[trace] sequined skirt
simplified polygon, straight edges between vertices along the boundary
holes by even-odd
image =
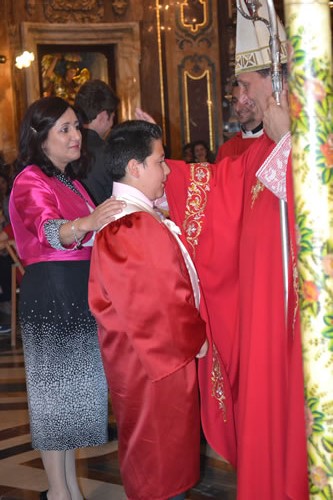
[[[89,261],[60,261],[39,263],[28,266],[21,285],[19,310],[24,353],[32,443],[33,447],[43,450],[65,450],[81,447],[98,445],[107,442],[107,406],[108,402],[107,387],[98,344],[96,323],[89,311],[87,297],[89,269]]]

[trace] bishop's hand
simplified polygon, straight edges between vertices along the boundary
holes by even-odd
[[[269,97],[267,107],[264,113],[263,121],[264,129],[266,133],[274,142],[278,143],[283,136],[290,130],[290,121],[289,108],[287,96],[287,92],[283,90],[280,96],[280,104],[278,105],[273,97]]]

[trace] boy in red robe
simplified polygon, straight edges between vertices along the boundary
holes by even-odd
[[[196,367],[195,358],[203,356],[207,350],[205,324],[198,314],[200,295],[196,271],[187,251],[178,236],[178,227],[170,221],[163,221],[153,208],[153,201],[163,195],[165,184],[170,171],[165,162],[160,128],[156,125],[137,120],[123,123],[113,128],[110,137],[110,163],[114,180],[113,193],[118,199],[126,200],[126,207],[116,220],[105,227],[97,234],[92,254],[89,290],[89,304],[98,324],[101,350],[118,429],[120,470],[128,500],[160,500],[185,498],[185,492],[199,480],[200,442],[200,422]]]

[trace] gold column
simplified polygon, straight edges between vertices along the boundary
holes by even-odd
[[[161,103],[162,125],[163,142],[165,145],[167,141],[166,136],[166,118],[164,90],[164,85],[163,62],[161,29],[161,20],[160,11],[162,7],[159,0],[155,0],[156,16],[156,27],[158,47],[159,74],[160,80],[160,95]]]
[[[290,80],[289,85],[292,122],[292,153],[295,205],[298,236],[298,265],[300,292],[300,303],[305,385],[310,493],[311,498],[333,499],[333,131],[330,14],[327,0],[284,0],[287,30],[291,48]]]

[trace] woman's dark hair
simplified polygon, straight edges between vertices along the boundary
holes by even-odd
[[[5,181],[7,185],[7,189],[5,195],[8,195],[10,191],[10,181],[9,176],[5,173],[0,171],[0,178],[4,179],[4,181]]]
[[[73,109],[68,102],[59,97],[46,97],[38,100],[30,105],[23,119],[20,130],[19,145],[19,154],[16,163],[17,170],[21,171],[28,165],[35,164],[49,177],[59,173],[59,169],[55,166],[45,153],[43,149],[43,145],[47,138],[50,130],[61,116],[65,113],[68,108]],[[73,178],[84,176],[86,169],[86,155],[81,153],[81,157],[77,160],[68,164],[64,172],[68,177]]]

